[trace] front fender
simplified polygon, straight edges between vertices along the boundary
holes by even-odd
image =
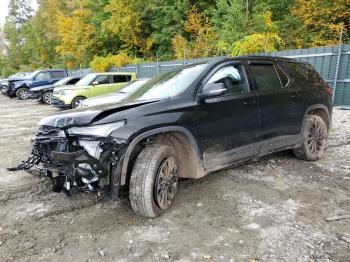
[[[201,174],[197,176],[200,177],[204,175],[204,168],[200,148],[195,138],[191,132],[187,129],[183,127],[179,126],[166,126],[168,127],[163,127],[150,130],[142,133],[135,137],[128,146],[125,153],[121,173],[121,185],[125,185],[128,172],[128,168],[130,159],[133,152],[138,143],[143,140],[154,135],[159,134],[171,132],[178,132],[184,134],[189,140],[197,160],[198,160],[197,167],[198,165],[198,172]]]

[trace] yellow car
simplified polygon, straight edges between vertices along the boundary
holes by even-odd
[[[51,104],[56,107],[63,108],[74,108],[78,107],[81,101],[85,99],[105,94],[114,92],[118,90],[123,87],[125,83],[129,82],[136,79],[136,73],[120,72],[107,72],[105,73],[92,73],[87,75],[75,84],[76,85],[57,87],[54,89]]]

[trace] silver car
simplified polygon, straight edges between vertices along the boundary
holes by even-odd
[[[117,103],[121,101],[129,96],[138,90],[146,83],[151,79],[149,78],[141,78],[143,79],[138,79],[130,82],[128,83],[121,89],[116,92],[103,95],[83,100],[79,105],[79,108],[83,107],[100,105],[102,104]]]

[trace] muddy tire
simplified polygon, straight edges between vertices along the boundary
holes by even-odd
[[[82,101],[86,99],[85,97],[79,96],[75,98],[74,98],[71,103],[71,108],[74,109],[78,107],[81,102]]]
[[[49,105],[51,104],[51,99],[53,92],[51,91],[47,91],[43,93],[41,101],[46,104],[50,104]]]
[[[328,130],[326,125],[323,119],[316,115],[307,115],[304,120],[302,134],[302,143],[301,147],[293,150],[294,155],[298,158],[303,160],[314,161],[318,160],[322,157],[324,152],[326,148],[328,134]]]
[[[178,181],[178,163],[174,149],[171,146],[156,144],[154,145],[146,146],[141,152],[137,158],[132,170],[130,181],[129,196],[132,208],[138,214],[145,217],[157,217],[169,209],[174,200],[176,194]]]
[[[16,92],[16,95],[19,100],[27,100],[29,98],[30,94],[28,88],[24,87],[19,88]]]

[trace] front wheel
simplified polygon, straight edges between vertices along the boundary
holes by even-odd
[[[19,88],[16,92],[16,95],[19,100],[26,100],[28,99],[30,94],[28,88],[24,87]]]
[[[80,103],[87,98],[83,97],[79,96],[80,97],[77,97],[73,99],[71,104],[71,108],[74,109],[78,107],[79,107]]]
[[[51,100],[53,92],[51,91],[46,91],[42,96],[42,101],[46,104],[51,104]]]
[[[147,217],[157,217],[169,209],[173,202],[177,191],[178,179],[178,163],[174,149],[171,146],[156,144],[154,145],[146,146],[137,158],[131,174],[130,181],[129,196],[132,208],[138,214]]]
[[[316,115],[307,115],[304,120],[302,134],[302,142],[301,146],[293,151],[296,157],[303,160],[315,161],[321,158],[326,148],[328,134],[328,130],[326,125],[323,119]]]

